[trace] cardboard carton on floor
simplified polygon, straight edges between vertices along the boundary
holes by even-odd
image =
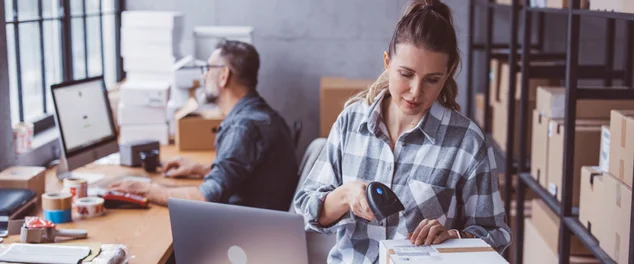
[[[329,77],[322,77],[320,84],[320,137],[328,137],[331,129],[337,118],[342,111],[344,107],[345,102],[356,94],[368,88],[375,80],[364,80]]]
[[[534,110],[533,113],[532,126],[531,169],[531,175],[542,187],[547,188],[548,168],[548,147],[549,145],[548,128],[551,118],[545,115],[540,114],[538,110]]]
[[[502,256],[481,239],[451,239],[439,245],[431,246],[438,251],[437,257],[432,259],[428,256],[404,256],[398,253],[399,248],[408,247],[412,247],[410,240],[384,240],[380,241],[379,250],[379,264],[405,264],[424,263],[425,260],[440,264],[449,263],[492,264],[499,263],[508,263]]]
[[[506,105],[497,104],[493,107],[492,126],[492,134],[493,138],[502,150],[502,151],[506,151],[508,117],[508,113]],[[515,109],[515,116],[514,120],[515,132],[519,131],[519,100],[516,100]],[[528,158],[530,155],[530,151],[532,135],[531,136],[532,130],[527,127],[525,128],[528,129],[527,138],[527,146],[526,154]],[[529,101],[528,111],[529,111],[528,120],[527,124],[532,124],[532,115],[530,114],[535,108],[535,101]],[[520,139],[516,135],[514,138],[514,152],[515,158],[519,153],[519,145]]]
[[[178,111],[175,115],[176,125],[175,142],[179,150],[184,151],[192,151],[211,150],[215,149],[215,138],[217,133],[224,118],[219,110],[208,110],[200,109],[195,99],[192,98],[187,102],[185,106]]]
[[[573,206],[579,206],[580,175],[582,166],[596,165],[596,158],[600,152],[601,125],[609,124],[607,120],[599,120],[577,119],[575,129],[575,140],[574,153],[570,153],[573,159],[573,186],[571,186],[573,193]],[[563,155],[564,151],[564,139],[565,129],[563,120],[551,120],[549,124],[548,169],[547,183],[548,185],[547,189],[551,195],[556,196],[557,200],[561,202],[561,188],[564,159]]]
[[[609,172],[624,182],[628,186],[632,188],[634,171],[634,111],[614,110],[611,112],[610,127],[610,139]]]
[[[628,263],[629,250],[632,250],[632,246],[629,245],[630,237],[630,226],[632,202],[632,188],[626,185],[621,181],[609,173],[604,173],[603,182],[605,187],[602,203],[607,210],[600,221],[606,225],[602,230],[607,230],[606,234],[599,235],[599,244],[610,257],[617,263]]]
[[[557,250],[553,252],[545,240],[539,233],[536,227],[537,223],[534,223],[532,219],[525,219],[524,244],[523,263],[531,264],[535,263],[540,264],[555,264],[559,263]],[[571,264],[591,264],[600,263],[599,261],[592,257],[571,256],[569,260]]]
[[[577,100],[576,118],[594,119],[602,119],[610,117],[610,111],[613,109],[621,109],[623,110],[634,109],[634,100]],[[537,108],[540,113],[554,119],[563,119],[565,116],[565,87],[551,87],[543,86],[538,88],[537,93]]]
[[[604,172],[598,167],[592,166],[583,166],[581,172],[580,202],[579,209],[579,220],[597,240],[601,240],[599,236],[606,234],[605,228],[607,228],[607,224],[603,220],[607,214],[607,208],[602,201],[605,196],[605,188],[604,177],[605,179]]]
[[[46,169],[43,167],[37,167],[15,166],[6,169],[0,173],[0,188],[9,188],[28,189],[36,193],[38,197],[42,195],[45,191],[45,175]]]

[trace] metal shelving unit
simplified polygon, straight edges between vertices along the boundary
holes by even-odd
[[[513,0],[511,5],[496,4],[493,0],[469,0],[470,23],[469,28],[469,58],[467,75],[468,81],[467,93],[469,100],[467,113],[471,116],[471,101],[473,97],[473,56],[475,51],[483,51],[485,55],[485,73],[490,73],[490,58],[506,59],[509,64],[510,73],[522,72],[519,105],[519,131],[514,131],[515,117],[515,92],[516,74],[510,74],[509,78],[507,134],[506,152],[497,157],[504,161],[505,182],[511,183],[516,171],[519,178],[516,193],[516,218],[514,236],[515,263],[523,263],[524,206],[526,186],[535,193],[560,217],[559,243],[559,263],[569,264],[570,250],[570,235],[574,234],[602,263],[615,263],[599,246],[597,241],[578,220],[578,208],[572,208],[573,162],[576,110],[576,100],[596,100],[634,99],[634,89],[632,83],[634,72],[634,14],[585,10],[581,10],[579,0],[574,0],[568,9],[538,8],[530,6],[529,0]],[[529,78],[545,78],[566,80],[566,105],[564,145],[564,158],[562,192],[562,202],[558,201],[531,177],[526,155],[527,143],[524,139],[519,141],[519,153],[517,160],[513,155],[514,136],[525,139],[529,128],[528,87]],[[601,17],[607,19],[605,58],[604,65],[579,65],[580,17]],[[543,22],[545,14],[563,15],[567,16],[567,46],[565,53],[546,53],[542,51],[544,31]],[[623,70],[614,70],[615,20],[625,20],[627,35],[625,50],[626,61]],[[511,13],[509,43],[492,43],[493,17],[493,10]],[[474,43],[475,11],[476,6],[484,7],[486,11],[486,36],[485,43]],[[603,80],[605,86],[613,86],[613,80],[622,80],[624,85],[631,89],[602,89],[579,87],[578,83],[579,79],[596,79]],[[484,84],[485,104],[485,130],[488,134],[491,130],[489,87],[489,79],[485,78]],[[531,44],[533,16],[538,16],[538,45]],[[532,66],[531,61],[550,61],[565,61],[549,66]],[[522,44],[518,43],[519,19],[520,11],[523,15],[521,22],[524,26],[522,32]],[[510,197],[512,184],[505,184],[504,197]],[[634,248],[629,255],[629,263],[634,263]],[[634,236],[630,235],[630,249],[634,244]],[[510,212],[510,202],[505,202],[505,209]],[[496,152],[500,152],[500,148],[493,142]],[[630,230],[634,232],[634,215]],[[502,53],[493,49],[505,49]],[[519,51],[513,54],[509,51]]]

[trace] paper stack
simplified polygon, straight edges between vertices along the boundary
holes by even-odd
[[[120,141],[123,143],[136,140],[157,140],[163,144],[168,144],[169,133],[168,129],[167,106],[169,95],[169,90],[173,82],[173,66],[180,57],[180,46],[184,24],[184,17],[181,13],[150,11],[126,11],[122,13],[121,44],[121,52],[124,62],[124,69],[126,73],[126,81],[121,88],[121,100],[118,106],[118,123],[120,127]]]

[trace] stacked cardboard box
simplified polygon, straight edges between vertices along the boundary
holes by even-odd
[[[541,185],[559,198],[561,197],[561,189],[563,157],[563,137],[564,133],[563,118],[565,114],[565,87],[540,87],[537,92],[537,109],[533,113],[532,141],[531,168],[531,174]],[[581,166],[596,164],[599,153],[608,147],[601,147],[601,141],[605,141],[601,126],[606,125],[611,109],[634,109],[634,101],[626,100],[607,101],[603,100],[577,100],[575,146],[574,165],[574,204],[579,205],[579,195],[578,191]]]
[[[606,11],[611,11],[627,13],[634,13],[634,1],[630,0],[591,0],[591,9],[595,10]]]
[[[117,118],[120,129],[120,141],[125,142],[144,139],[158,140],[163,144],[168,144],[167,105],[169,94],[169,89],[173,80],[173,65],[180,56],[180,45],[184,23],[183,15],[179,13],[150,11],[124,11],[122,15],[122,29],[121,51],[124,62],[124,69],[126,73],[126,82],[121,88],[121,99],[118,106]]]
[[[328,137],[331,129],[337,118],[342,111],[344,107],[345,102],[356,94],[368,88],[375,80],[369,80],[351,79],[332,77],[322,77],[320,83],[320,137]]]
[[[492,113],[492,109],[490,110],[489,115],[486,119],[485,116],[485,109],[486,107],[491,108],[491,106],[485,106],[486,104],[485,99],[485,95],[482,93],[476,93],[475,98],[475,120],[474,120],[480,127],[484,129],[485,125],[485,120],[489,119],[490,121],[491,119]]]
[[[508,63],[498,60],[493,59],[491,62],[491,71],[490,76],[491,80],[491,84],[489,92],[490,100],[493,111],[492,134],[493,138],[503,151],[506,151],[508,115],[509,115],[508,106],[508,95],[510,91],[509,84],[510,68]],[[528,112],[532,111],[536,107],[535,100],[538,86],[544,86],[555,85],[559,83],[559,80],[537,79],[530,79],[529,82],[528,92],[529,96],[528,101]],[[521,80],[521,73],[516,73],[514,121],[514,131],[519,131],[519,120]],[[520,140],[526,140],[514,137],[514,155],[519,155],[519,144]],[[528,134],[528,141],[527,155],[530,155],[530,146],[531,132],[529,129]],[[528,123],[531,124],[532,115],[529,114],[529,119]],[[541,63],[533,63],[537,65]]]
[[[534,219],[525,219],[524,242],[523,263],[555,264],[559,263],[558,250],[553,251],[551,244],[548,243],[548,239],[544,237],[538,229],[539,223],[533,221]],[[570,264],[588,264],[601,263],[593,257],[579,256],[571,256],[569,260]],[[559,233],[556,229],[554,234],[549,234],[549,236],[555,236]]]

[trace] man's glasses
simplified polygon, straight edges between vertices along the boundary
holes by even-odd
[[[218,64],[208,64],[204,65],[190,66],[185,66],[179,69],[194,69],[198,68],[200,69],[202,74],[204,74],[210,70],[212,68],[221,68],[226,67],[226,65]]]

